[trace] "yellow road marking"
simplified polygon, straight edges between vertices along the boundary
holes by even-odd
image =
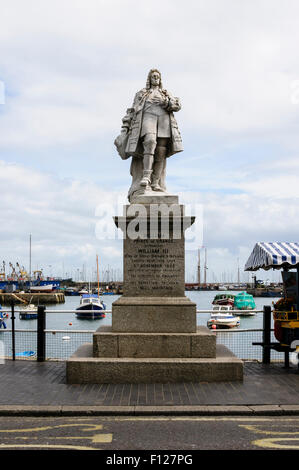
[[[1,433],[30,432],[35,432],[44,431],[56,428],[75,427],[86,427],[85,431],[94,431],[101,430],[103,429],[103,425],[99,424],[99,425],[91,423],[90,423],[88,428],[88,423],[69,423],[71,424],[67,424],[55,425],[55,424],[47,426],[33,428],[13,429],[0,430]]]
[[[256,434],[270,435],[275,437],[260,439],[252,441],[251,444],[261,448],[276,449],[294,449],[299,450],[299,437],[292,437],[294,436],[298,436],[299,432],[292,429],[288,431],[279,431],[272,429],[277,426],[281,427],[290,426],[290,425],[295,426],[299,424],[297,419],[293,420],[288,418],[281,418],[278,420],[271,420],[270,429],[261,429],[257,426],[262,426],[262,424],[255,424],[257,425],[249,424],[239,424],[239,427],[247,430]],[[295,442],[297,444],[291,444]]]
[[[289,437],[291,438],[273,438],[257,440],[252,442],[252,444],[263,448],[280,449],[294,449],[298,450],[299,448],[299,442],[299,438],[293,438]],[[298,443],[297,445],[295,445],[290,444],[284,445],[279,443],[283,441],[297,441]]]
[[[43,448],[47,449],[51,448],[62,449],[84,450],[100,450],[96,448],[82,446],[62,445],[56,445],[36,444],[22,444],[24,445],[18,444],[15,445],[11,444],[0,444],[0,450],[3,448]]]
[[[46,431],[56,429],[73,428],[80,427],[83,432],[94,431],[99,431],[103,429],[103,426],[104,425],[86,422],[84,423],[80,423],[56,424],[45,426],[39,427],[11,429],[4,429],[0,430],[2,439],[29,440],[33,441],[39,438],[32,436],[32,433]],[[97,444],[102,443],[111,443],[113,439],[113,433],[99,433],[97,434],[93,434],[89,436],[43,436],[40,438],[55,439],[56,441],[63,440],[81,440],[83,439],[92,440],[90,441]],[[42,448],[43,447],[53,447],[57,446],[59,448],[63,447],[72,448],[78,448],[78,446],[49,445],[49,446],[42,444],[24,444],[23,446],[30,447],[30,446]],[[10,436],[16,433],[30,433],[30,436]],[[11,444],[0,444],[1,448],[9,446],[15,447]],[[5,436],[6,433],[9,436]]]
[[[97,434],[90,436],[46,436],[47,440],[54,440],[52,439],[59,440],[90,440],[94,443],[111,443],[113,439],[113,434],[108,433],[106,434]],[[42,438],[30,436],[25,436],[7,437],[5,436],[1,438],[7,440],[11,439],[16,440],[30,440],[32,441],[40,439]]]
[[[113,438],[113,434],[98,434],[93,436],[92,441],[94,443],[111,443]]]
[[[52,425],[32,427],[32,428],[0,430],[2,440],[11,440],[28,441],[31,443],[25,444],[0,444],[0,449],[7,448],[41,448],[91,450],[97,450],[91,447],[62,444],[40,444],[33,442],[41,438],[34,436],[32,433],[57,429],[76,428],[82,432],[95,432],[88,436],[41,436],[48,440],[55,440],[57,443],[60,440],[89,440],[95,444],[111,443],[113,440],[113,433],[97,433],[103,429],[103,424],[96,424],[95,421],[101,421],[101,423],[126,422],[176,422],[180,421],[193,422],[236,422],[237,426],[255,434],[261,434],[273,436],[268,438],[251,441],[253,445],[264,448],[279,449],[295,449],[299,450],[299,437],[293,437],[298,436],[299,431],[285,431],[270,430],[277,426],[281,427],[292,426],[296,429],[299,424],[299,417],[255,417],[251,416],[237,417],[232,416],[228,417],[206,416],[158,416],[135,416],[105,417],[84,417],[76,419],[76,422],[72,422],[60,424],[54,424],[65,418],[62,417],[54,419]],[[30,433],[30,436],[12,436],[12,433]],[[260,429],[264,425],[267,429]],[[35,418],[36,421],[42,418]],[[49,420],[52,418],[45,418]]]
[[[299,434],[299,431],[280,431],[268,430],[258,429],[257,426],[253,425],[239,425],[239,427],[242,427],[257,434],[276,435],[295,435]]]

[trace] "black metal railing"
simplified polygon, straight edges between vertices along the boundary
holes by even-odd
[[[46,310],[46,306],[38,306],[36,329],[16,329],[15,324],[15,313],[23,311],[12,303],[10,313],[11,323],[11,327],[3,331],[6,338],[6,347],[11,349],[11,353],[5,355],[13,360],[20,359],[32,359],[42,362],[49,359],[60,360],[66,360],[79,346],[85,342],[92,342],[92,337],[94,330],[47,329],[46,324],[46,316],[52,313],[75,313],[75,310]],[[284,360],[286,361],[286,350],[279,348],[279,344],[274,341],[273,329],[271,329],[271,318],[272,314],[270,306],[266,306],[263,311],[259,310],[258,312],[263,312],[263,328],[243,329],[215,330],[216,337],[218,343],[226,345],[235,355],[244,360],[257,360],[267,364],[271,362],[271,349],[272,351],[272,359],[282,361],[282,353],[284,353]],[[213,310],[197,310],[197,313],[211,313]],[[261,350],[252,346],[263,346]],[[108,315],[112,310],[104,310]],[[239,311],[231,311],[236,314]]]

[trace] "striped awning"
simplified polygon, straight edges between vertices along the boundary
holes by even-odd
[[[257,242],[245,266],[245,271],[254,271],[261,268],[266,270],[271,269],[278,269],[284,267],[289,269],[299,266],[299,243],[295,242]]]

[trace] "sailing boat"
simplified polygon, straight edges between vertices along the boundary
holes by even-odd
[[[97,276],[98,290],[97,294],[88,293],[81,296],[80,302],[80,306],[76,310],[76,314],[77,318],[82,319],[100,319],[105,317],[106,305],[101,301],[99,293],[99,275],[98,258],[98,254],[96,258],[97,264]]]

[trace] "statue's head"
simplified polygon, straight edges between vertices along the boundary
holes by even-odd
[[[160,72],[158,69],[151,69],[149,72],[147,77],[146,88],[150,90],[151,86],[158,86],[162,89],[161,73]]]

